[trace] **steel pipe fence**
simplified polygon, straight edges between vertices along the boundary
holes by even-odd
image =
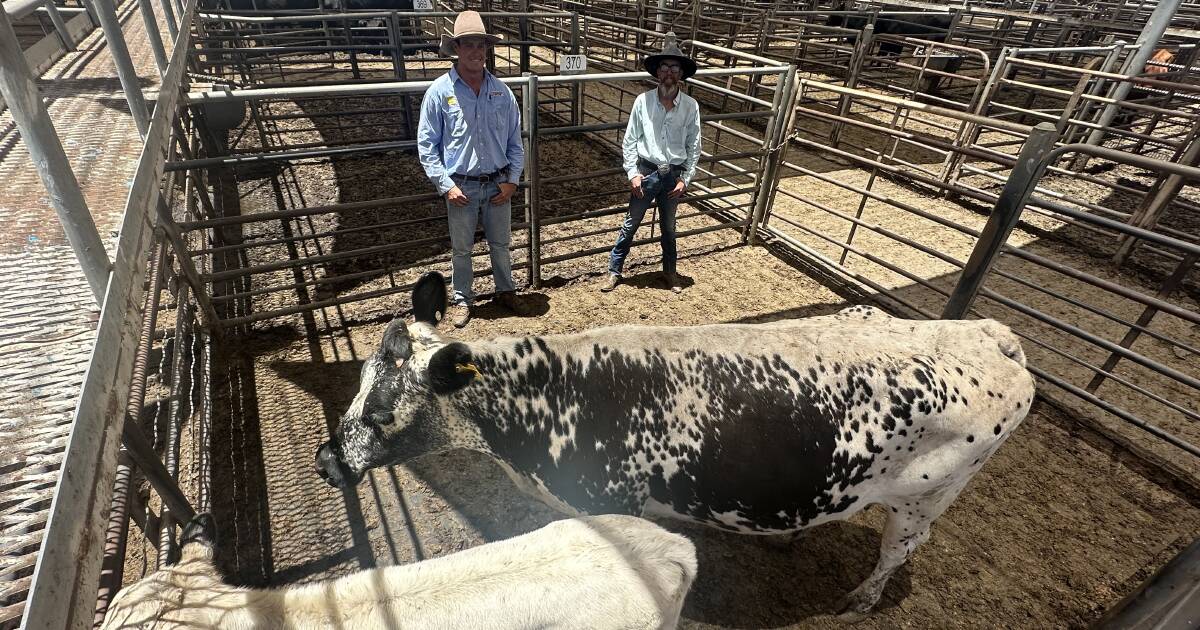
[[[271,189],[264,208],[223,207],[223,203],[246,203],[253,195],[234,201],[230,190],[216,195],[214,216],[180,224],[183,234],[211,234],[211,240],[191,251],[194,261],[212,257],[223,261],[198,281],[214,286],[212,303],[225,328],[406,292],[420,269],[448,262],[448,256],[433,253],[448,248],[448,230],[440,196],[433,192],[321,205],[307,205],[298,170],[332,158],[347,178],[362,161],[374,159],[354,151],[364,145],[340,147],[327,128],[311,152],[298,155],[288,132],[277,132],[275,124],[302,118],[310,100],[342,101],[384,94],[389,98],[424,92],[429,82],[397,82],[388,84],[236,89],[190,94],[189,101],[198,106],[245,100],[251,107],[250,133],[230,132],[254,149],[232,146],[228,161],[179,161],[166,165],[169,171],[199,172],[205,166],[236,169],[278,159],[279,171],[267,175]],[[524,199],[514,199],[513,251],[516,267],[525,269],[532,287],[541,284],[541,267],[593,255],[598,251],[588,240],[615,233],[629,194],[619,167],[560,169],[560,175],[542,171],[546,159],[529,158],[522,187]],[[724,228],[744,229],[761,191],[763,158],[772,142],[751,127],[731,128],[746,121],[774,121],[781,105],[715,87],[726,100],[745,102],[744,111],[702,116],[706,148],[693,183],[696,192],[684,200],[678,217],[680,238]],[[619,165],[620,140],[634,96],[650,87],[644,72],[537,77],[505,78],[525,110],[523,134],[533,151],[549,143],[586,141],[597,156]],[[384,145],[404,152],[386,156],[392,170],[413,175],[421,188],[429,187],[412,153],[411,140]],[[744,75],[787,76],[787,65],[706,70],[698,77],[704,81]],[[563,88],[579,93],[581,119],[554,107],[554,99]],[[352,108],[338,106],[337,116],[353,115]],[[595,189],[594,181],[613,181],[607,188]],[[285,108],[300,107],[297,116]],[[692,91],[712,88],[697,84]],[[347,153],[327,154],[344,147]],[[376,285],[386,277],[385,289]]]
[[[1053,148],[1063,136],[1062,127],[1043,121],[1036,128],[948,109],[937,110],[940,116],[976,125],[982,134],[1010,134],[1015,148],[1038,146],[1036,153],[1013,156],[975,144],[958,145],[932,130],[916,130],[828,113],[810,105],[802,96],[797,103],[797,125],[790,142],[780,146],[782,173],[777,194],[789,209],[772,208],[758,225],[765,236],[818,261],[910,311],[925,317],[961,316],[972,294],[957,292],[951,280],[961,277],[990,278],[980,291],[975,313],[1008,322],[1026,341],[1034,372],[1069,396],[1140,429],[1189,456],[1200,455],[1200,413],[1184,401],[1195,400],[1200,379],[1179,360],[1197,350],[1171,331],[1200,322],[1200,314],[1172,298],[1198,287],[1192,273],[1200,249],[1194,237],[1139,225],[1104,200],[1080,199],[1055,184],[1060,177],[1079,178],[1063,155],[1075,153],[1152,172],[1157,180],[1175,179],[1173,186],[1159,186],[1171,196],[1200,173],[1194,166],[1143,157],[1116,149],[1075,143]],[[1123,284],[1111,273],[1073,259],[1065,259],[1052,247],[1038,247],[1038,241],[1005,244],[1008,232],[1020,219],[1032,234],[1054,235],[1033,213],[1054,218],[1069,231],[1085,230],[1104,235],[1103,241],[1086,240],[1090,257],[1112,257],[1119,243],[1142,243],[1157,287],[1136,290]],[[1008,224],[980,229],[967,212],[909,200],[893,182],[905,180],[942,194],[982,202],[994,220],[1005,213]],[[938,176],[942,155],[963,156],[999,184],[1017,185],[1018,191],[973,186]],[[802,90],[811,87],[851,97],[853,112],[860,100],[893,108],[894,119],[904,119],[907,110],[929,109],[928,105],[799,78]],[[860,137],[837,146],[813,126],[813,121],[839,121]],[[790,182],[818,181],[845,191],[843,198],[814,198]],[[1195,476],[1196,459],[1168,453],[1155,455],[1161,462]],[[895,151],[904,142],[930,150],[924,162]],[[958,241],[971,258],[952,254],[945,243]],[[1132,349],[1140,337],[1166,348]],[[981,243],[1003,253],[989,276],[987,271],[995,259]],[[1163,197],[1143,196],[1143,209],[1156,199]],[[845,165],[830,171],[829,162]],[[1194,161],[1200,147],[1187,154]],[[1099,187],[1107,180],[1092,178]]]

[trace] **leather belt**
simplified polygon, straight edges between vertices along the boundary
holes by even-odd
[[[465,181],[476,182],[489,182],[498,180],[507,177],[509,171],[508,167],[493,172],[480,175],[474,175],[452,174],[451,178]]]
[[[682,171],[682,165],[667,164],[663,165],[658,165],[639,157],[638,162],[639,166],[650,171],[657,171],[660,176],[665,176],[673,170],[677,170]]]

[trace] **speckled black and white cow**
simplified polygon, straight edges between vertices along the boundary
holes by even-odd
[[[317,450],[318,470],[335,487],[355,485],[367,470],[457,447],[491,454],[519,485],[570,512],[673,516],[745,534],[779,534],[846,517],[873,503],[890,509],[877,568],[844,602],[850,616],[866,613],[875,605],[888,578],[928,536],[932,524],[1026,415],[1035,392],[1017,336],[996,321],[919,321],[894,318],[873,307],[856,306],[828,316],[761,324],[724,324],[690,327],[618,326],[565,335],[495,339],[465,343],[442,340],[432,325],[445,305],[444,281],[436,275],[413,295],[418,322],[408,328],[399,318],[388,325],[380,349],[363,364],[361,388],[331,440]]]

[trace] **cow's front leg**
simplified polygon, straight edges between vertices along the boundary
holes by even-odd
[[[889,511],[882,538],[880,556],[873,573],[853,591],[845,596],[839,609],[841,620],[852,623],[863,619],[877,604],[884,588],[892,575],[906,561],[913,551],[928,539],[933,521],[945,511],[963,488],[964,483],[921,496],[890,500],[886,506]]]
[[[891,513],[885,526],[879,559],[871,575],[855,589],[844,597],[839,608],[839,616],[842,621],[851,622],[861,621],[877,604],[884,588],[892,575],[907,559],[912,552],[929,537],[931,520],[904,515],[902,511]]]

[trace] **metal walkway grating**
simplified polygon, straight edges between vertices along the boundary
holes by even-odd
[[[8,110],[0,111],[0,383],[0,527],[0,629],[16,627],[20,620],[69,433],[71,419],[93,344],[98,309]],[[37,83],[99,230],[110,250],[115,244],[112,231],[118,227],[142,144],[130,114],[107,46],[98,28],[42,76]],[[117,8],[130,52],[144,90],[157,88],[158,73],[136,2],[128,1]],[[162,38],[170,42],[161,8],[156,6]]]

